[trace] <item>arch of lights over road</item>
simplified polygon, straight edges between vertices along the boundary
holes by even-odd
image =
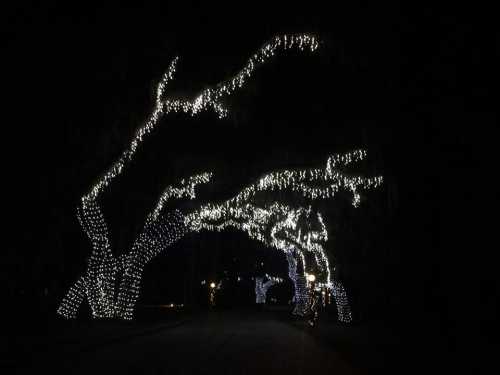
[[[222,104],[221,100],[242,88],[257,68],[279,53],[284,53],[288,50],[297,50],[304,53],[317,51],[319,44],[315,36],[304,34],[275,36],[250,57],[244,67],[232,78],[204,90],[192,99],[173,99],[166,97],[165,90],[175,71],[178,58],[174,58],[158,85],[154,110],[147,121],[138,129],[130,143],[120,156],[82,198],[78,210],[78,218],[92,245],[92,250],[85,273],[71,287],[58,308],[58,313],[67,318],[74,318],[83,301],[87,299],[94,318],[116,317],[124,319],[132,319],[135,305],[139,295],[141,278],[145,265],[169,246],[191,231],[210,230],[220,231],[227,227],[232,227],[242,230],[250,237],[262,242],[267,246],[281,250],[286,254],[289,265],[289,275],[294,282],[297,305],[295,312],[299,314],[305,313],[307,297],[305,272],[311,265],[306,263],[306,254],[312,255],[317,267],[319,280],[341,298],[337,299],[340,320],[350,321],[350,312],[345,291],[340,283],[332,282],[329,263],[323,247],[328,238],[326,227],[320,212],[313,212],[310,207],[293,207],[284,203],[274,202],[258,205],[254,198],[259,195],[278,190],[287,190],[310,200],[331,198],[342,189],[352,192],[354,207],[360,203],[359,190],[380,186],[383,177],[366,178],[343,173],[343,167],[363,159],[367,153],[361,150],[341,155],[330,156],[323,168],[313,169],[280,171],[267,174],[232,198],[222,203],[210,203],[188,213],[183,213],[178,210],[164,212],[165,204],[172,198],[196,198],[195,189],[197,185],[210,182],[212,173],[204,173],[181,180],[178,185],[167,187],[159,198],[157,203],[147,216],[142,230],[127,253],[114,257],[111,247],[108,230],[100,204],[100,196],[125,169],[134,157],[144,140],[160,122],[163,117],[173,112],[183,112],[193,116],[205,110],[212,110],[220,118],[226,117],[227,110]]]

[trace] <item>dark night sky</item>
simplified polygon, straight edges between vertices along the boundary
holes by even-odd
[[[459,17],[450,12],[428,8],[408,9],[377,4],[370,9],[342,6],[329,10],[299,11],[274,17],[270,11],[252,21],[236,20],[227,8],[223,13],[208,9],[166,6],[136,9],[111,6],[89,9],[54,6],[20,7],[7,12],[8,40],[4,73],[9,100],[4,142],[7,158],[9,219],[14,222],[14,241],[5,246],[2,278],[14,299],[22,291],[35,296],[42,285],[48,285],[57,297],[82,268],[88,249],[75,217],[77,199],[120,152],[134,131],[150,111],[156,82],[175,55],[181,56],[172,92],[187,96],[228,77],[267,39],[280,32],[316,32],[324,43],[318,56],[280,58],[257,73],[247,87],[230,100],[231,115],[221,123],[208,114],[192,120],[179,115],[165,120],[125,177],[117,180],[116,189],[103,201],[116,244],[122,247],[129,243],[162,186],[202,170],[214,170],[218,178],[204,196],[225,198],[266,171],[292,166],[315,166],[322,163],[328,153],[366,147],[369,152],[368,162],[361,167],[368,173],[382,173],[388,182],[381,192],[368,192],[366,204],[354,213],[344,203],[333,203],[324,209],[332,212],[334,234],[347,281],[366,299],[383,298],[382,308],[432,315],[448,333],[469,313],[458,283],[463,283],[464,266],[473,268],[469,249],[449,249],[457,240],[443,242],[443,236],[456,232],[455,222],[447,219],[465,195],[451,191],[449,186],[474,166],[471,125],[483,127],[494,122],[494,115],[484,104],[488,95],[488,76],[480,67],[489,58],[479,42],[475,16]],[[490,292],[476,298],[491,312],[492,275],[487,266],[480,282]],[[249,242],[236,235],[221,248]],[[361,292],[376,279],[370,293]]]

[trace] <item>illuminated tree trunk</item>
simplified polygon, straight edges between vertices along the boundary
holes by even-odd
[[[295,307],[292,314],[303,316],[307,314],[309,303],[309,296],[307,290],[307,281],[305,275],[301,275],[296,277],[294,281],[295,295]]]
[[[58,313],[67,318],[75,318],[78,310],[86,297],[94,317],[103,318],[109,318],[114,316],[115,312],[114,296],[115,288],[115,278],[117,269],[116,260],[113,256],[110,245],[107,227],[102,213],[98,203],[95,199],[84,197],[78,210],[78,219],[84,231],[87,235],[92,245],[92,252],[88,260],[88,265],[84,276],[80,277],[67,293],[58,309]]]
[[[61,315],[69,319],[75,319],[78,310],[86,297],[86,282],[84,277],[80,277],[74,285],[70,289],[63,299],[57,311]]]
[[[333,284],[333,293],[336,303],[338,316],[338,320],[344,323],[348,323],[352,322],[352,317],[351,310],[348,299],[347,294],[343,285],[340,281],[335,281],[334,279]]]
[[[116,316],[128,320],[132,319],[136,303],[140,293],[142,275],[145,267],[154,257],[179,240],[186,234],[188,230],[183,221],[183,217],[179,212],[174,212],[162,217],[155,221],[146,225],[144,230],[134,244],[131,253],[127,255],[118,295]]]
[[[264,283],[263,281],[263,277],[256,277],[255,280],[256,284],[255,288],[256,298],[256,303],[259,304],[264,304],[266,303],[267,293],[268,289],[277,283],[273,280],[268,280],[268,281]]]
[[[309,296],[307,290],[307,281],[303,271],[302,259],[298,254],[298,252],[292,249],[287,252],[287,259],[289,267],[289,276],[294,284],[294,292],[295,306],[293,312],[294,315],[304,316],[307,312],[307,308],[309,304]],[[298,270],[299,266],[301,266],[299,272]]]
[[[148,221],[132,248],[131,252],[117,259],[102,251],[94,251],[92,255],[85,275],[79,278],[67,293],[58,309],[59,314],[70,319],[75,318],[78,310],[85,299],[89,302],[93,317],[100,318],[107,318],[118,317],[124,319],[132,319],[135,306],[140,290],[140,282],[145,265],[161,252],[184,236],[188,229],[184,224],[182,215],[178,212],[173,212],[152,221]],[[90,232],[86,222],[82,220],[82,224],[87,233],[92,233],[96,237],[94,231]],[[100,249],[104,246],[94,240],[94,249]],[[119,290],[116,280],[121,275]],[[119,298],[114,298],[117,291]]]

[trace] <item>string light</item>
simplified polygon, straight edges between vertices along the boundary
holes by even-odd
[[[319,270],[318,275],[327,287],[331,286],[330,267],[324,249],[328,237],[321,213],[312,211],[311,207],[294,207],[276,202],[257,206],[253,198],[259,193],[285,190],[296,193],[310,200],[333,198],[341,189],[352,192],[352,203],[356,208],[360,202],[359,189],[377,188],[382,182],[382,177],[366,178],[344,174],[342,168],[365,157],[366,152],[361,150],[329,157],[324,168],[316,169],[279,171],[268,174],[243,190],[233,198],[221,204],[210,203],[188,214],[175,211],[164,214],[163,210],[168,200],[174,198],[195,198],[195,186],[209,182],[213,174],[205,173],[181,180],[178,186],[169,186],[164,190],[152,211],[147,215],[144,226],[129,252],[117,257],[113,255],[106,223],[99,202],[100,195],[126,168],[147,136],[156,128],[163,117],[171,113],[182,112],[194,116],[205,110],[212,110],[220,118],[226,117],[228,111],[222,103],[223,99],[243,87],[254,71],[280,52],[293,49],[314,52],[320,45],[315,37],[307,34],[277,36],[266,43],[249,58],[241,70],[228,80],[206,89],[191,99],[170,98],[166,96],[166,88],[175,75],[178,58],[173,59],[157,87],[155,105],[149,118],[137,131],[129,144],[119,157],[81,199],[78,216],[81,225],[93,246],[86,271],[69,290],[57,312],[67,318],[74,318],[83,301],[87,298],[94,317],[117,317],[131,320],[139,293],[142,274],[146,264],[165,249],[191,231],[210,230],[219,231],[231,226],[246,232],[249,236],[262,242],[267,246],[281,250],[286,254],[289,265],[289,276],[294,281],[296,305],[295,313],[304,315],[307,297],[306,266],[305,253],[312,254]]]

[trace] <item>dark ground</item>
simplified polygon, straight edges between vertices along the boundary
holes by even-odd
[[[16,337],[18,352],[10,355],[6,373],[90,373],[188,374],[211,373],[246,374],[254,373],[269,374],[303,374],[316,372],[336,374],[395,373],[420,373],[430,369],[438,371],[443,369],[446,350],[435,337],[423,346],[418,345],[421,333],[416,333],[417,322],[410,322],[404,340],[391,329],[377,324],[353,326],[344,326],[323,315],[318,327],[311,329],[301,320],[292,318],[286,308],[276,308],[263,311],[244,309],[189,313],[170,313],[162,317],[158,315],[155,323],[94,322],[61,324],[55,331],[33,337]]]

